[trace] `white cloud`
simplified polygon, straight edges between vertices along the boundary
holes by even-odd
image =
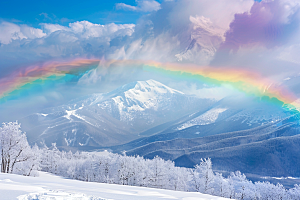
[[[278,81],[292,74],[298,74],[300,67],[300,27],[299,0],[267,0],[261,3],[250,0],[189,0],[163,1],[158,2],[149,0],[147,1],[137,1],[135,6],[122,3],[116,5],[118,9],[125,9],[138,12],[148,12],[135,24],[96,24],[86,21],[78,21],[64,26],[57,24],[41,24],[41,29],[5,22],[0,23],[0,67],[1,71],[0,78],[14,70],[14,66],[22,66],[54,59],[64,59],[80,57],[92,57],[110,59],[124,59],[153,60],[163,62],[169,62],[192,63],[214,67],[227,67],[244,69]],[[90,86],[83,88],[95,91],[104,89],[111,90],[120,85],[137,80],[155,79],[177,89],[189,94],[195,94],[200,97],[221,98],[236,91],[226,86],[212,88],[182,83],[169,77],[149,72],[145,72],[141,66],[107,66],[103,63],[100,67],[83,76],[79,84]],[[242,21],[252,16],[251,10],[255,11],[253,4],[257,10],[270,9],[255,14],[266,13],[273,18],[267,26],[263,26],[260,33],[254,25],[262,25],[266,17],[254,17],[262,15],[254,15],[253,20]],[[275,38],[274,46],[261,45],[256,43],[248,47],[248,41],[253,42],[254,32],[259,37],[266,33],[269,39]],[[221,48],[230,32],[238,34],[232,39],[234,43],[241,43],[235,52]],[[264,44],[265,39],[257,40]],[[239,17],[242,23],[236,23]],[[243,30],[239,32],[234,30]]]
[[[109,42],[111,39],[116,37],[131,36],[134,32],[135,24],[115,24],[113,23],[105,25],[98,24],[94,24],[90,22],[86,21],[79,21],[69,24],[69,26],[63,26],[58,24],[40,23],[42,29],[36,28],[31,27],[26,25],[19,25],[12,23],[7,22],[3,21],[5,22],[0,23],[0,43],[4,44],[8,44],[15,40],[20,40],[25,39],[29,40],[29,42],[35,39],[45,37],[45,38],[50,37],[52,33],[57,32],[56,34],[61,34],[62,38],[65,35],[73,35],[70,37],[84,38],[82,39],[95,38],[106,38]],[[66,41],[74,41],[73,39]]]
[[[81,21],[79,22],[70,23],[69,26],[72,31],[73,32],[79,34],[84,38],[95,37],[105,37],[103,36],[110,37],[124,36],[126,35],[131,36],[134,31],[135,24],[118,24],[118,25],[113,23],[105,25],[95,24],[91,23],[87,21]]]
[[[96,24],[86,21],[78,21],[64,26],[57,24],[41,24],[41,29],[37,29],[24,25],[18,25],[6,22],[1,22],[0,37],[1,44],[0,53],[1,62],[10,64],[9,60],[18,60],[13,58],[18,57],[18,59],[46,60],[55,58],[94,57],[110,59],[128,59],[151,60],[166,62],[194,63],[200,65],[229,66],[236,66],[258,71],[265,74],[276,73],[284,70],[280,68],[288,62],[299,63],[298,56],[300,40],[299,34],[293,29],[297,23],[293,17],[298,12],[299,2],[290,0],[279,0],[278,4],[284,12],[273,12],[273,16],[278,16],[279,21],[288,25],[294,22],[293,26],[286,27],[294,37],[285,36],[289,41],[278,41],[284,43],[282,47],[275,46],[271,48],[253,46],[249,49],[242,47],[235,52],[224,54],[220,50],[228,32],[238,16],[251,16],[251,10],[254,4],[263,5],[268,3],[256,3],[252,0],[214,0],[179,0],[175,1],[164,1],[160,4],[155,1],[138,1],[136,6],[126,5],[128,9],[139,11],[157,10],[157,12],[148,13],[139,20],[137,24]],[[251,26],[262,23],[257,20],[248,24],[250,31]],[[249,30],[244,37],[253,36]],[[294,66],[284,68],[294,70]],[[125,4],[117,4],[123,8]],[[239,38],[234,39],[239,39],[242,35],[238,34]]]
[[[300,43],[294,45],[292,45],[285,48],[280,51],[278,58],[282,60],[298,64],[300,64],[300,59],[299,55],[300,49]]]
[[[177,37],[173,37],[169,34],[168,33],[164,33],[154,38],[148,38],[147,40],[143,41],[142,39],[138,39],[133,41],[129,44],[121,48],[116,50],[113,54],[108,54],[108,59],[126,59],[149,60],[154,60],[164,62],[176,61],[175,53],[179,51],[178,50],[180,43],[180,42]]]
[[[33,28],[26,25],[23,25],[19,26],[19,25],[7,22],[2,22],[0,25],[0,43],[4,44],[8,44],[13,41],[12,40],[31,39],[40,38],[46,35],[41,29]]]
[[[41,23],[40,25],[42,26],[44,30],[47,34],[51,34],[52,32],[64,30],[64,31],[68,31],[69,29],[70,28],[57,24]]]
[[[100,58],[109,54],[110,54],[123,47],[127,40],[129,40],[134,32],[135,28],[135,24],[115,24],[113,23],[104,25],[89,23],[91,22],[86,21],[77,22],[71,23],[67,26],[63,26],[56,24],[40,24],[42,28],[40,29],[33,28],[26,25],[19,25],[6,22],[2,22],[0,25],[0,58],[1,62],[0,66],[1,72],[0,77],[14,70],[13,66],[19,66],[30,65],[34,62],[41,62],[54,59],[64,59],[80,57],[96,57]]]
[[[156,11],[160,9],[161,9],[160,5],[161,4],[154,0],[136,0],[137,6],[134,6],[123,3],[117,3],[116,6],[117,9],[129,10],[130,11],[149,12]]]
[[[300,2],[299,1],[291,0],[283,0],[279,1],[279,6],[283,8],[283,12],[281,16],[280,17],[279,21],[282,23],[289,23],[291,22],[291,18],[290,16],[295,14],[295,12],[297,12],[300,6]]]
[[[49,24],[45,23],[41,24],[46,33],[50,34],[57,31],[63,31],[75,34],[79,37],[83,38],[104,37],[111,37],[109,38],[120,36],[124,36],[126,35],[131,36],[134,31],[135,24],[115,24],[113,23],[105,25],[97,24],[92,23],[87,21],[78,21],[73,23],[69,23],[69,26],[63,26],[56,24]]]

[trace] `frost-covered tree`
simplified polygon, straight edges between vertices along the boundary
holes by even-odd
[[[7,123],[3,123],[3,125],[0,129],[0,140],[1,162],[1,173],[14,173],[27,175],[31,175],[39,166],[38,158],[39,158],[38,154],[35,154],[29,145],[27,141],[26,135],[20,129],[20,124],[17,122],[11,122]]]
[[[234,189],[230,183],[228,179],[224,178],[221,173],[215,173],[214,181],[213,185],[214,189],[214,193],[213,194],[217,196],[225,197],[230,198],[234,190]]]
[[[151,170],[150,169],[149,179],[151,187],[158,188],[162,188],[166,185],[165,183],[167,179],[167,164],[164,160],[157,156],[153,159],[154,160],[149,161],[149,167]]]
[[[300,199],[300,196],[298,195],[293,195],[298,193],[299,191],[297,187],[297,185],[295,188],[288,190],[290,191],[290,195],[288,192],[283,186],[284,185],[279,184],[275,185],[269,182],[256,182],[255,185],[259,195],[259,199],[263,199],[282,200],[287,200],[291,199],[296,200]]]
[[[214,173],[212,169],[212,162],[210,158],[202,159],[200,163],[193,168],[189,169],[175,166],[174,162],[164,160],[158,157],[151,159],[147,159],[137,156],[129,156],[105,152],[76,152],[76,153],[60,151],[54,143],[50,148],[46,147],[40,149],[36,146],[30,147],[27,141],[26,136],[20,129],[20,125],[16,122],[4,123],[0,130],[1,172],[6,173],[15,173],[25,175],[35,175],[37,170],[40,170],[79,180],[97,182],[149,187],[175,190],[200,192],[225,197],[232,199],[247,200],[300,200],[300,186],[298,185],[288,190],[280,184],[275,185],[268,182],[259,182],[253,183],[247,179],[245,175],[238,171],[230,174],[227,178],[223,177],[221,173]]]
[[[289,199],[295,199],[299,200],[300,198],[300,186],[296,184],[295,183],[294,188],[292,188],[287,191],[288,193]]]
[[[41,165],[44,170],[55,174],[59,174],[58,171],[58,162],[60,162],[62,156],[59,154],[61,154],[57,147],[55,143],[52,143],[52,146],[49,148],[45,146],[42,150],[42,154]]]
[[[200,164],[195,166],[195,168],[192,172],[192,177],[193,177],[192,181],[195,189],[196,191],[204,193],[213,194],[213,190],[214,190],[213,186],[214,180],[214,174],[212,168],[212,163],[210,158],[206,158],[208,159],[201,159],[201,163]]]
[[[227,178],[223,177],[221,173],[214,173],[212,169],[212,161],[208,158],[202,160],[200,164],[191,169],[176,167],[172,161],[167,161],[157,157],[153,159],[147,159],[137,156],[136,157],[116,154],[106,152],[75,152],[77,153],[59,151],[54,145],[50,148],[45,148],[41,151],[44,162],[42,170],[58,174],[62,176],[85,181],[89,181],[118,184],[159,188],[166,189],[189,191],[196,191],[209,194],[225,197],[232,199],[246,200],[250,199],[263,200],[267,199],[278,200],[286,199],[287,200],[300,200],[300,187],[296,185],[293,189],[287,190],[280,184],[275,185],[267,182],[259,182],[253,183],[247,179],[245,175],[238,171],[232,174]]]

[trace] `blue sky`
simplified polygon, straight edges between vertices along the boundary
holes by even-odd
[[[24,23],[37,28],[39,23],[56,23],[64,25],[76,21],[87,20],[91,22],[100,24],[115,23],[134,23],[145,13],[139,12],[135,12],[125,11],[121,9],[116,9],[116,4],[121,3],[136,6],[137,2],[134,0],[84,0],[86,1],[78,0],[25,0],[27,1],[17,0],[12,1],[8,0],[2,0],[0,3],[0,20],[10,21],[16,23]],[[164,0],[157,0],[161,4]],[[255,0],[259,2],[262,0]]]
[[[58,0],[16,0],[12,1],[6,0],[2,0],[0,3],[0,18],[3,20],[18,23],[23,23],[37,27],[39,23],[56,23],[65,25],[71,22],[78,21],[87,20],[93,23],[103,24],[112,23],[135,23],[144,14],[140,12],[135,12],[125,11],[121,9],[116,9],[116,3],[124,3],[129,5],[136,6],[138,3],[133,0],[121,0],[117,1],[111,0]]]

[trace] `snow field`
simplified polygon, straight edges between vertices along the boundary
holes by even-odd
[[[219,197],[193,192],[184,192],[149,188],[132,186],[87,182],[75,180],[67,179],[44,172],[39,172],[40,177],[31,177],[4,173],[0,173],[0,199],[7,200],[13,199],[22,200],[69,200],[73,199],[80,200],[124,200],[153,200],[157,199],[162,200],[167,199],[196,200],[221,200],[226,198]]]

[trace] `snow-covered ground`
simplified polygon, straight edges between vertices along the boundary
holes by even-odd
[[[224,198],[193,192],[184,192],[150,188],[109,184],[86,182],[68,179],[67,179],[44,172],[40,172],[40,177],[30,177],[18,175],[0,173],[0,199],[11,200],[9,199],[30,200],[69,200],[73,199],[80,200],[100,200],[104,199],[137,200],[153,200],[157,199],[161,200],[166,199],[198,200],[220,200]]]

